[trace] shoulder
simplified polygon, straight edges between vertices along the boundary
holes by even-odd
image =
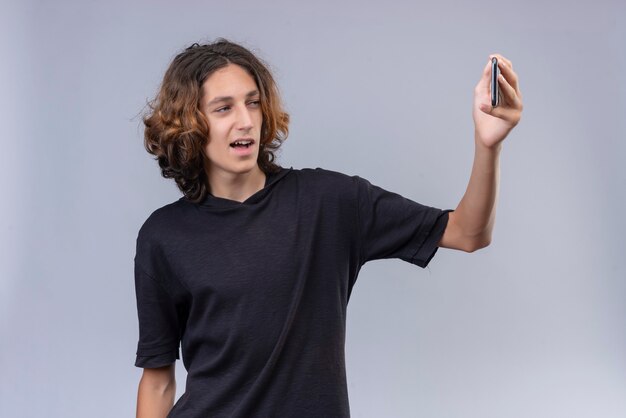
[[[343,190],[352,188],[355,182],[356,176],[329,169],[318,167],[314,168],[308,168],[294,169],[299,178],[313,186],[322,187],[328,190],[340,189]]]
[[[191,205],[181,197],[176,201],[167,204],[152,211],[139,228],[138,235],[138,241],[157,241],[160,237],[165,236],[175,228],[178,223],[185,218],[185,212],[191,209]]]
[[[152,211],[140,227],[137,234],[136,241],[135,263],[141,265],[146,272],[154,277],[155,273],[154,266],[158,265],[166,252],[166,248],[170,246],[179,239],[179,233],[182,223],[190,216],[185,216],[185,213],[190,210],[190,204],[182,198],[174,202],[167,204]]]

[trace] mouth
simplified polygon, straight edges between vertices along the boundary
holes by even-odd
[[[246,149],[251,147],[256,142],[251,138],[241,138],[230,143],[230,147],[232,148],[239,149]]]
[[[241,157],[249,157],[254,155],[254,145],[257,142],[250,138],[240,139],[233,141],[230,145],[231,150],[232,150],[236,156]]]

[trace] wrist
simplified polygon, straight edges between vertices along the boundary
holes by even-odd
[[[490,145],[486,145],[486,141],[481,138],[477,132],[475,132],[475,147],[477,152],[497,154],[501,151],[504,140],[502,140]]]

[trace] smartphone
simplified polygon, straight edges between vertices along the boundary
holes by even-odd
[[[500,100],[500,94],[499,89],[498,78],[500,71],[498,65],[497,57],[493,57],[491,63],[491,101],[492,107],[498,107]]]

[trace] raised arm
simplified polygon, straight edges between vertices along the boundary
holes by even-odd
[[[471,252],[490,245],[495,218],[499,181],[499,157],[503,141],[511,130],[519,123],[523,107],[521,94],[517,76],[510,61],[499,54],[491,54],[474,92],[473,116],[475,127],[475,153],[472,171],[466,192],[454,212],[450,212],[447,226],[439,243],[440,247],[456,249]],[[490,99],[491,57],[497,57],[501,74],[498,81],[502,95],[501,106],[491,108]]]
[[[175,363],[170,365],[158,368],[145,368],[139,384],[138,391],[136,418],[165,418],[173,406],[176,391],[175,370]]]

